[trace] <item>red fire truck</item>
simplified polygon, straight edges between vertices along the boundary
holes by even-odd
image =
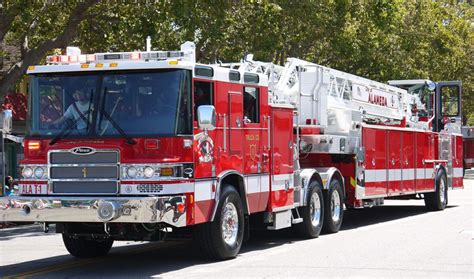
[[[463,141],[464,165],[464,169],[469,169],[474,167],[474,127],[472,126],[463,126],[462,129]]]
[[[168,236],[193,236],[206,255],[215,259],[228,259],[237,255],[251,224],[274,230],[292,227],[304,237],[315,238],[323,231],[336,233],[342,225],[344,208],[360,208],[383,204],[384,199],[423,197],[428,210],[443,210],[448,202],[448,189],[462,188],[461,82],[432,82],[428,80],[401,80],[384,84],[294,58],[289,58],[284,66],[252,60],[251,54],[238,63],[208,65],[196,63],[194,43],[187,42],[177,51],[141,51],[84,55],[77,49],[70,48],[67,54],[48,57],[46,65],[29,67],[29,92],[28,131],[24,141],[24,156],[19,196],[1,198],[0,220],[40,222],[46,228],[54,222],[68,251],[76,257],[90,257],[108,254],[114,240],[164,240]]]

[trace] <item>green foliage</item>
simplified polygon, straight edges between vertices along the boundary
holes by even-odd
[[[256,59],[283,64],[286,57],[297,57],[383,82],[392,79],[403,79],[462,80],[464,88],[463,112],[474,125],[474,82],[473,78],[474,18],[474,9],[472,5],[446,1],[384,0],[371,1],[341,0],[320,1],[316,0],[297,1],[293,0],[255,1],[178,0],[157,1],[103,1],[91,6],[86,17],[78,24],[78,34],[70,44],[78,45],[86,52],[97,52],[144,49],[146,36],[151,35],[154,49],[177,49],[182,42],[188,40],[196,42],[198,62],[206,63],[239,61],[245,53],[253,53]],[[8,31],[6,39],[10,42],[19,41],[28,33],[28,47],[33,48],[43,41],[54,37],[63,30],[74,8],[70,1],[32,1],[19,0],[3,2],[3,10],[21,14]]]

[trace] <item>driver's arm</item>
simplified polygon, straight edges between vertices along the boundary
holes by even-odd
[[[74,119],[74,117],[72,111],[73,107],[74,106],[70,105],[63,115],[54,121],[53,120],[53,124],[61,124],[65,122],[67,120]]]

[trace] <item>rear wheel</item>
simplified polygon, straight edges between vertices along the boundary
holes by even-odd
[[[236,190],[231,185],[225,185],[221,194],[216,214],[213,222],[197,225],[194,231],[196,239],[201,250],[208,258],[218,260],[224,260],[236,257],[242,245],[244,230],[244,217],[242,204],[240,196]]]
[[[324,218],[323,231],[327,233],[335,233],[339,231],[342,224],[343,216],[343,194],[342,187],[338,179],[333,179],[330,184],[330,188],[324,196],[325,197],[324,202],[325,208],[324,213],[325,211]]]
[[[436,187],[435,192],[429,193],[424,194],[424,198],[425,204],[427,209],[431,211],[438,211],[443,210],[446,208],[448,200],[447,193],[447,179],[444,171],[440,170],[436,174],[435,187]]]
[[[324,211],[323,196],[321,186],[318,181],[312,181],[309,187],[307,206],[302,207],[300,210],[301,216],[303,218],[303,222],[296,225],[296,229],[300,235],[306,238],[315,238],[319,236],[323,225]]]
[[[64,244],[69,253],[73,256],[79,258],[90,258],[94,257],[105,256],[110,250],[112,246],[114,241],[109,239],[100,240],[96,239],[89,239],[82,237],[74,237],[69,234],[63,233],[62,235]]]

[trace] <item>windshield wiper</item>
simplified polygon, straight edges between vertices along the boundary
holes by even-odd
[[[102,108],[101,107],[100,111],[102,114],[112,125],[120,134],[122,137],[126,139],[126,143],[131,144],[136,144],[137,142],[123,131],[123,130],[111,116]]]
[[[68,125],[60,131],[60,133],[55,136],[49,143],[49,145],[53,145],[59,140],[63,137],[67,135],[71,130],[71,128],[81,119],[80,117],[76,119],[75,120],[70,122],[69,125]]]

